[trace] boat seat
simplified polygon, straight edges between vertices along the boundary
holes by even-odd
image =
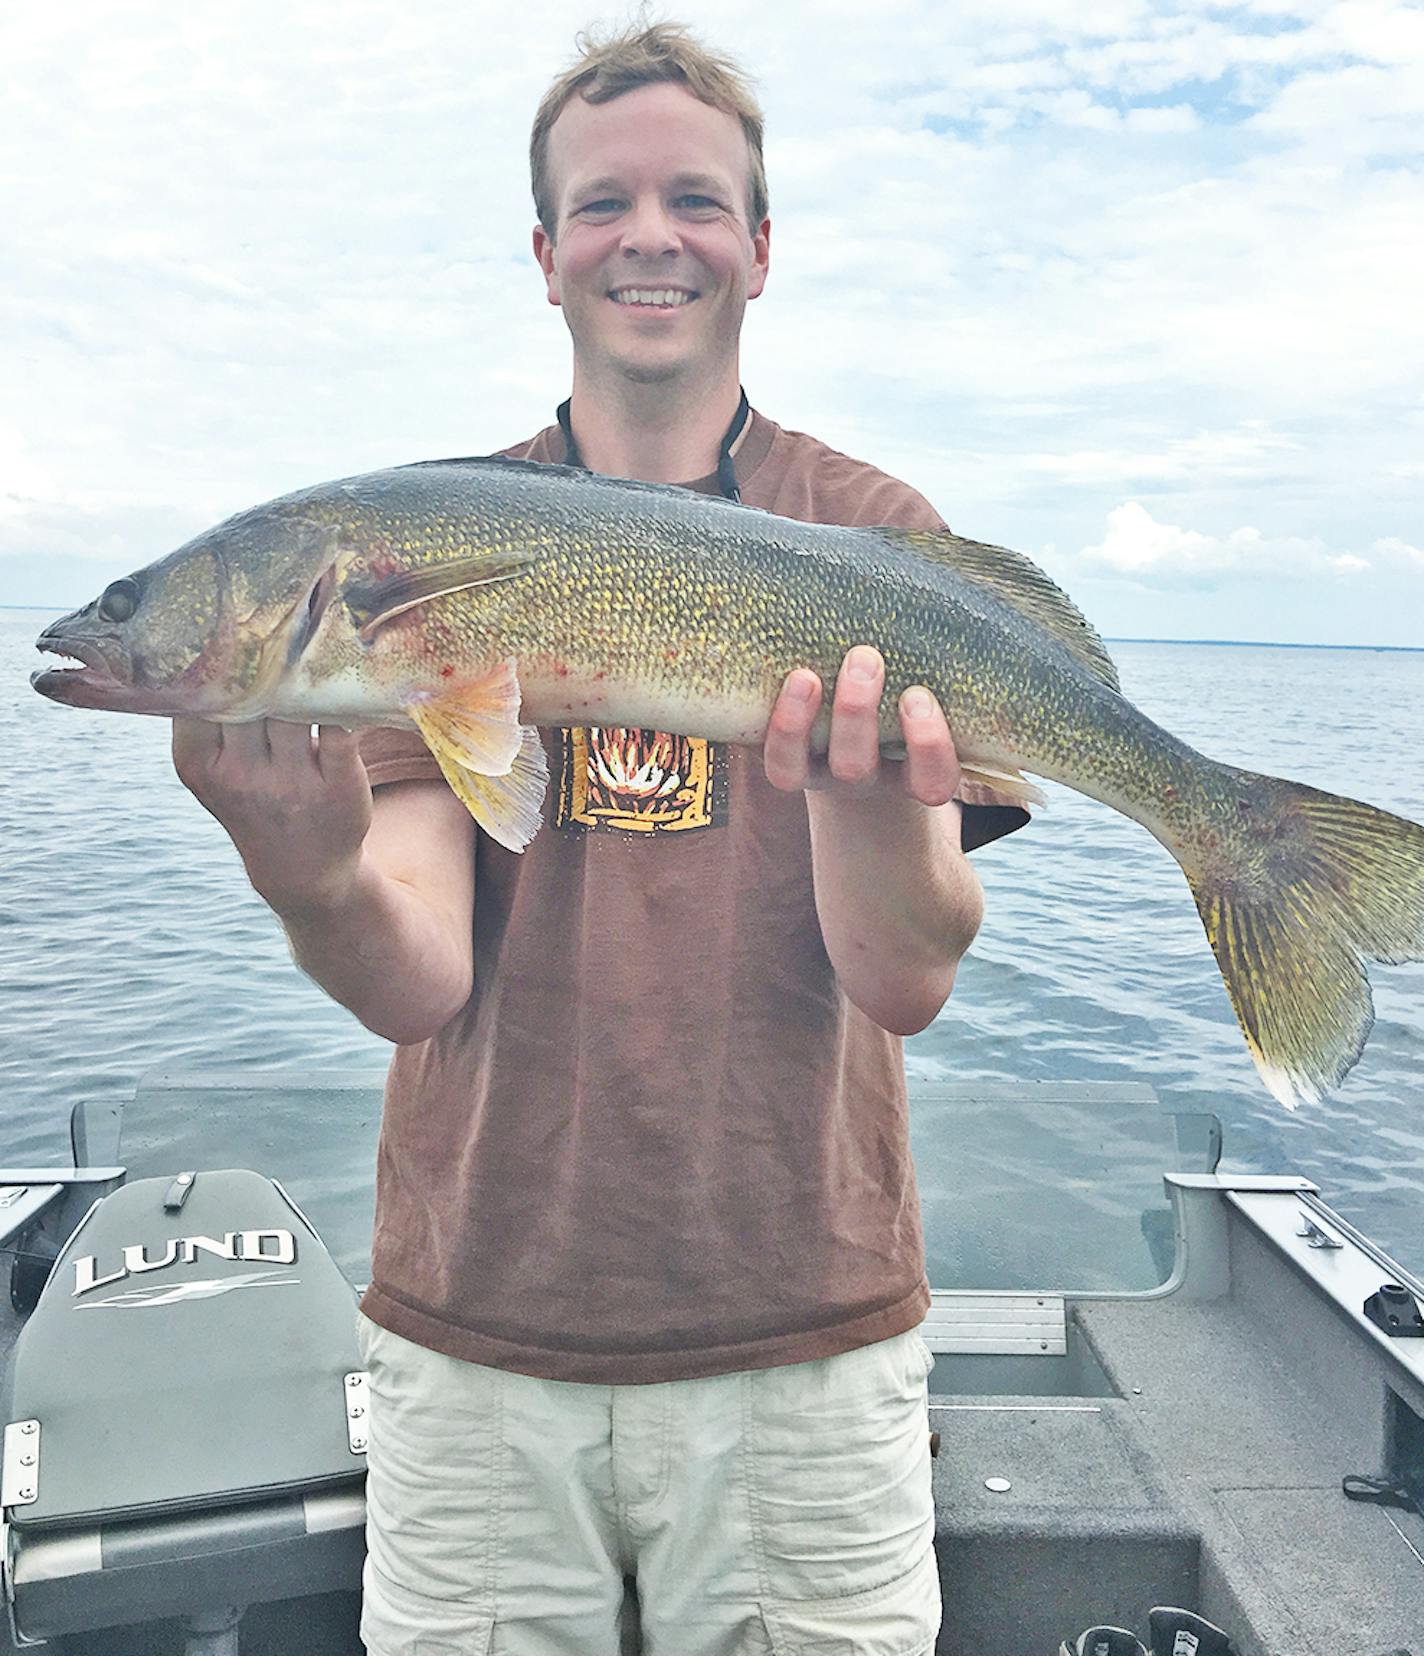
[[[5,1594],[17,1638],[40,1639],[289,1596],[357,1588],[364,1550],[365,1376],[359,1372],[355,1294],[316,1234],[279,1185],[251,1171],[229,1170],[139,1180],[97,1202],[64,1247],[33,1314],[19,1332],[7,1377],[3,1481]]]

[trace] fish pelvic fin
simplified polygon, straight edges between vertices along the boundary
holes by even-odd
[[[1286,1108],[1317,1102],[1344,1079],[1357,1060],[1374,1021],[1373,1004],[1364,959],[1393,964],[1424,959],[1424,827],[1371,806],[1293,783],[1222,766],[1229,790],[1225,806],[1235,819],[1217,836],[1208,830],[1209,853],[1195,860],[1177,849],[1248,1047],[1266,1086]]]
[[[1031,559],[1010,549],[964,539],[948,530],[911,530],[882,526],[870,532],[951,569],[964,578],[985,589],[1048,632],[1094,677],[1115,691],[1120,690],[1117,669],[1097,631],[1067,595]]]
[[[512,851],[522,853],[541,827],[543,802],[548,782],[547,762],[542,741],[536,728],[523,726],[521,746],[509,771],[494,778],[468,769],[448,753],[432,749],[451,788],[462,801],[480,828],[494,841]]]
[[[480,680],[427,700],[408,704],[405,710],[420,732],[450,786],[482,829],[495,841],[513,851],[522,852],[540,828],[549,772],[542,741],[535,727],[519,725],[520,690],[514,663],[508,660]]]
[[[960,767],[963,780],[972,784],[980,784],[992,790],[1004,800],[1015,802],[1024,806],[1044,806],[1047,802],[1046,794],[1017,770],[1001,769],[983,764],[966,762]]]

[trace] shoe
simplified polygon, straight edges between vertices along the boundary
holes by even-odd
[[[1190,1611],[1181,1608],[1160,1606],[1152,1609],[1149,1615],[1149,1635],[1151,1643],[1151,1656],[1234,1656],[1230,1638],[1221,1628]]]
[[[1059,1656],[1148,1656],[1146,1649],[1134,1635],[1125,1629],[1108,1626],[1097,1626],[1084,1631],[1071,1645],[1065,1641],[1060,1648]]]

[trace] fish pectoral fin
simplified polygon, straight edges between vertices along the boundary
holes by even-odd
[[[1003,800],[1014,802],[1024,806],[1047,804],[1047,795],[1039,788],[1030,782],[1017,770],[1003,769],[980,764],[961,764],[961,772],[964,782],[974,785],[981,785],[991,790]]]
[[[1047,631],[1094,677],[1114,690],[1120,689],[1116,668],[1100,636],[1064,591],[1031,559],[1011,549],[964,539],[948,530],[905,529],[891,526],[876,528],[873,533],[947,567],[998,598]]]
[[[537,552],[528,546],[477,550],[432,565],[403,570],[384,577],[352,578],[342,596],[363,643],[368,643],[379,627],[419,604],[473,588],[519,577],[537,560]]]
[[[506,660],[478,681],[451,690],[431,700],[407,704],[404,710],[416,725],[453,791],[488,835],[511,850],[522,851],[538,832],[548,775],[542,740],[534,726],[521,726],[518,718],[521,696],[515,663]]]

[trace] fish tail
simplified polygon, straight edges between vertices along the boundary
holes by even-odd
[[[1424,959],[1424,827],[1366,804],[1287,781],[1221,766],[1228,792],[1214,795],[1207,825],[1173,848],[1185,872],[1248,1046],[1267,1088],[1287,1108],[1318,1101],[1353,1068],[1373,1024],[1373,1004],[1363,959],[1394,963]]]

